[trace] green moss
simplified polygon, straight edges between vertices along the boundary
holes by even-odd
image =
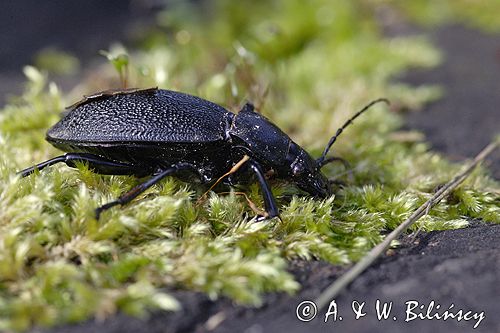
[[[389,0],[383,2],[389,3],[398,8],[409,17],[422,25],[431,26],[458,22],[489,32],[496,32],[500,31],[500,21],[497,14],[500,10],[500,2],[493,0],[480,1],[458,0],[441,0],[439,1],[425,0],[405,1],[407,2]]]
[[[113,199],[140,181],[132,177],[95,175],[84,164],[75,169],[56,165],[23,180],[15,176],[15,171],[60,153],[44,141],[44,132],[58,119],[60,111],[79,97],[62,95],[43,73],[32,67],[24,69],[28,80],[24,94],[7,105],[0,113],[0,206],[0,329],[24,330],[33,325],[52,325],[83,320],[92,316],[102,318],[118,310],[135,315],[145,315],[149,309],[176,310],[179,304],[164,291],[175,288],[204,292],[212,298],[227,296],[238,302],[259,305],[263,293],[273,291],[295,292],[300,286],[287,271],[287,261],[294,258],[325,260],[334,264],[345,264],[359,259],[382,238],[386,231],[396,226],[461,168],[432,151],[413,133],[395,132],[402,123],[398,110],[415,109],[440,95],[439,87],[413,87],[394,82],[394,76],[413,67],[434,66],[440,61],[439,52],[422,37],[384,38],[379,34],[370,3],[346,1],[282,1],[216,2],[211,17],[205,17],[194,7],[187,16],[185,2],[159,17],[160,25],[144,43],[145,49],[127,51],[116,45],[108,53],[112,61],[121,54],[127,65],[113,63],[100,70],[99,76],[117,81],[127,72],[129,85],[142,87],[155,86],[194,93],[235,110],[247,99],[254,101],[260,110],[315,156],[319,155],[329,138],[346,119],[368,102],[380,96],[389,97],[395,106],[392,110],[379,105],[355,122],[334,146],[333,153],[348,160],[353,167],[348,173],[342,165],[329,165],[325,173],[347,184],[328,199],[318,200],[302,195],[290,183],[276,182],[272,184],[283,218],[256,222],[245,197],[233,191],[229,194],[211,193],[205,201],[197,202],[204,189],[172,178],[166,179],[123,208],[114,208],[104,213],[100,221],[93,219],[94,208]],[[485,169],[478,169],[465,184],[432,210],[415,228],[436,230],[464,227],[470,217],[499,223],[499,184],[488,177]],[[254,184],[243,189],[251,201],[263,207],[258,187]],[[89,93],[98,88],[94,80],[82,83]]]
[[[38,52],[34,60],[36,67],[47,72],[56,74],[61,75],[72,75],[76,74],[80,66],[79,60],[74,56],[68,53],[59,50],[55,48],[46,48]]]

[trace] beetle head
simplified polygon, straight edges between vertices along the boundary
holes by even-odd
[[[298,187],[312,195],[324,198],[332,194],[331,187],[327,178],[322,173],[315,160],[303,149],[298,145],[292,142],[291,141],[287,156],[288,165],[290,166],[288,172],[292,179],[297,185]]]

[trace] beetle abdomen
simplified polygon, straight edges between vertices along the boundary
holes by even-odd
[[[180,162],[188,162],[197,168],[203,182],[209,181],[216,177],[220,176],[219,170],[225,170],[231,168],[231,163],[224,159],[210,159],[206,156],[224,156],[230,149],[230,144],[226,142],[188,143],[176,143],[150,144],[143,142],[121,143],[117,142],[111,143],[85,143],[62,141],[56,141],[50,142],[57,148],[67,152],[76,153],[83,153],[102,156],[110,160],[140,167],[140,171],[147,175],[159,169],[173,165]]]
[[[91,98],[78,104],[62,119],[47,132],[47,141],[52,142],[80,142],[103,143],[120,142],[177,143],[189,143],[219,141],[227,139],[226,131],[234,115],[218,105],[200,98],[182,93],[166,90],[148,89],[121,93],[117,93]]]

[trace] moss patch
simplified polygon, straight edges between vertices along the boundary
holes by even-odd
[[[497,14],[500,10],[500,3],[494,0],[490,1],[448,0],[437,1],[427,0],[420,0],[403,2],[390,0],[383,2],[389,3],[398,8],[410,18],[423,25],[430,26],[460,22],[469,26],[493,33],[500,31],[500,21]]]

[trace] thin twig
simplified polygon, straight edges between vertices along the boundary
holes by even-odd
[[[466,179],[474,169],[478,165],[499,146],[500,141],[496,140],[484,148],[464,170],[436,192],[432,197],[416,210],[413,214],[390,233],[386,237],[383,241],[373,248],[367,255],[333,283],[319,296],[315,302],[318,310],[329,304],[333,298],[356,278],[376,260],[380,256],[386,251],[392,241],[399,237],[402,233],[420,218],[428,213],[432,207],[438,203]]]
[[[198,200],[198,203],[200,203],[204,200],[208,193],[226,177],[234,173],[246,162],[251,158],[247,155],[244,155],[242,159],[233,166],[230,170],[220,177],[217,180]]]

